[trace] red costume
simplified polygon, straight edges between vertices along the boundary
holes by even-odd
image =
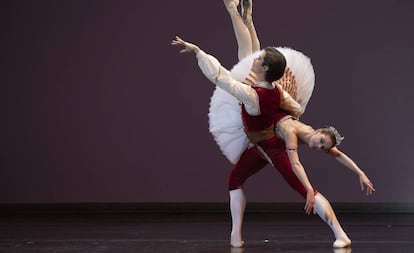
[[[230,191],[241,187],[247,178],[261,170],[264,166],[270,162],[277,169],[292,188],[298,192],[305,198],[307,192],[305,188],[293,171],[285,147],[285,142],[281,139],[275,136],[274,131],[274,123],[286,115],[285,113],[278,111],[280,102],[280,94],[277,88],[272,90],[263,88],[254,88],[259,96],[260,109],[261,114],[257,116],[252,116],[248,114],[242,104],[242,112],[243,124],[245,131],[249,138],[256,136],[256,133],[261,136],[266,135],[266,140],[260,140],[255,144],[251,144],[242,154],[237,162],[232,169],[228,178],[228,187]]]
[[[260,82],[254,83],[250,86],[235,80],[237,64],[232,71],[234,76],[221,66],[215,58],[200,51],[197,55],[199,65],[206,77],[218,86],[212,98],[209,114],[210,124],[210,130],[221,149],[226,156],[234,165],[228,178],[228,182],[232,220],[231,245],[235,247],[242,247],[244,243],[242,240],[241,231],[246,200],[241,188],[246,179],[260,170],[269,162],[279,171],[290,186],[306,198],[307,191],[292,169],[288,155],[286,151],[285,142],[281,139],[276,137],[274,131],[274,124],[281,120],[286,114],[281,111],[281,94],[278,88],[272,89],[268,83]],[[334,247],[344,247],[349,246],[351,242],[341,227],[328,201],[319,193],[315,193],[315,211],[331,228],[335,235]],[[308,75],[296,75],[298,81],[296,98],[301,105],[303,109],[310,97],[313,87],[313,68],[311,72],[310,78],[304,78]],[[306,69],[302,61],[296,61],[300,70]],[[301,71],[297,73],[307,73],[310,71]],[[239,76],[238,80],[244,80]],[[251,55],[250,60],[255,56]],[[243,107],[239,106],[240,101]],[[299,88],[309,88],[304,90]]]

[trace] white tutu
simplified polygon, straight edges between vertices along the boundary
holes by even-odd
[[[209,112],[209,130],[223,153],[231,163],[235,164],[238,161],[241,154],[247,147],[249,142],[246,135],[243,130],[243,126],[241,116],[241,107],[239,101],[233,96],[217,86],[211,98]],[[315,80],[315,76],[313,68],[309,58],[300,52],[289,48],[285,48],[277,47],[276,49],[280,51],[285,57],[287,62],[287,66],[292,72],[296,81],[296,101],[301,105],[303,113],[312,94]],[[243,59],[233,67],[230,73],[232,77],[239,81],[244,81],[250,71],[253,61],[262,51],[257,51]]]

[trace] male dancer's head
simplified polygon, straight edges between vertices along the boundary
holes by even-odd
[[[262,53],[258,57],[254,59],[251,70],[257,75],[259,80],[264,80],[270,83],[279,79],[283,76],[285,70],[286,64],[286,60],[284,56],[278,50],[273,47],[266,47]]]

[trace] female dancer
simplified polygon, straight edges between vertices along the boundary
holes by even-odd
[[[334,146],[339,145],[343,138],[332,126],[316,130],[291,116],[287,115],[276,123],[276,132],[279,138],[283,139],[286,144],[286,152],[293,170],[307,190],[313,189],[308,180],[302,180],[304,175],[298,175],[297,171],[303,171],[297,152],[298,142],[305,143],[311,148],[325,150],[348,168],[359,175],[361,190],[366,186],[366,194],[371,195],[375,190],[371,182],[362,170],[346,155]],[[254,76],[248,71],[254,58],[260,51],[252,55],[252,52],[259,50],[260,46],[252,20],[252,0],[243,0],[242,17],[237,10],[238,0],[223,0],[230,15],[238,44],[238,55],[241,62],[235,66],[231,72],[235,78],[250,83],[254,83]],[[237,127],[238,122],[234,122],[226,126],[220,124],[231,121],[222,121],[221,113],[232,112],[236,115],[241,113],[236,111],[239,106],[237,101],[232,100],[217,88],[210,104],[210,130],[225,155],[234,163],[238,160],[241,153],[247,146],[249,142],[241,127]],[[306,212],[310,213],[314,203],[314,210],[331,228],[335,235],[334,247],[345,247],[350,245],[351,241],[341,227],[328,201],[320,193],[316,193],[313,200],[313,195],[306,194],[307,202],[305,206]],[[233,224],[231,238],[231,245],[237,247],[242,246],[241,229],[245,203],[245,198],[241,186],[248,176],[242,179],[239,188],[230,191],[230,204]],[[302,68],[308,66],[310,62],[306,64],[299,64],[301,68],[288,69],[284,78],[278,84],[289,88],[292,95],[302,106],[302,114],[313,90],[313,82],[305,85],[311,86],[306,93],[300,89],[304,84],[303,78],[295,78],[308,70]],[[289,67],[289,57],[285,56]],[[221,110],[216,109],[219,102]],[[306,98],[297,99],[302,96]]]

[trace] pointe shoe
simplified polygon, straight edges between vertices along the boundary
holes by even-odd
[[[228,11],[237,11],[237,7],[239,4],[239,0],[223,0],[224,3]]]
[[[251,22],[252,20],[252,0],[242,0],[242,7],[241,5],[242,11],[242,18],[245,24],[247,24]]]
[[[336,248],[345,248],[350,246],[351,244],[351,240],[349,239],[342,240],[338,239],[333,243],[333,247]]]

